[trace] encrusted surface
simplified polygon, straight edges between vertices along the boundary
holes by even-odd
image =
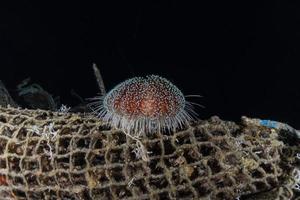
[[[281,189],[291,177],[294,166],[295,152],[278,139],[278,132],[268,128],[243,125],[223,121],[215,117],[207,121],[199,121],[184,129],[174,133],[160,133],[143,136],[142,141],[149,152],[150,161],[146,162],[137,158],[133,152],[135,143],[119,130],[111,129],[93,117],[66,113],[56,113],[39,110],[21,110],[10,108],[0,108],[0,196],[7,199],[114,199],[234,199],[238,197],[252,199],[257,193]],[[35,132],[38,129],[45,133],[53,131],[58,134],[48,138]],[[293,192],[289,190],[283,199],[292,198]],[[53,124],[53,130],[48,129]]]

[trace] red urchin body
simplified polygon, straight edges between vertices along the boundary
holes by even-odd
[[[96,110],[100,118],[114,126],[128,132],[132,131],[137,132],[143,131],[150,132],[154,132],[163,129],[173,129],[187,124],[192,118],[188,111],[190,105],[186,102],[183,94],[178,88],[166,79],[155,75],[151,75],[144,78],[140,77],[136,77],[125,81],[121,83],[111,90],[104,98]]]

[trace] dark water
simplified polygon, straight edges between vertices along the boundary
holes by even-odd
[[[300,50],[299,27],[299,3],[282,1],[253,3],[239,2],[184,2],[174,1],[130,2],[105,2],[91,3],[76,1],[69,3],[52,4],[43,2],[35,3],[24,1],[16,3],[1,3],[0,32],[0,79],[4,81],[11,93],[15,92],[16,85],[29,76],[55,96],[60,96],[63,104],[74,105],[79,102],[69,94],[73,88],[82,98],[93,97],[98,91],[91,66],[94,61],[100,66],[106,85],[108,89],[127,78],[147,74],[158,74],[171,80],[186,94],[201,94],[203,98],[190,100],[205,106],[205,109],[197,109],[200,118],[206,118],[212,115],[217,115],[226,120],[237,120],[244,115],[286,122],[300,129],[300,119],[298,115],[300,110],[299,57]]]

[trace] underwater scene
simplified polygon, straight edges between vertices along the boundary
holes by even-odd
[[[80,1],[53,3],[24,1],[3,3],[0,8],[0,200],[300,200],[300,86],[299,82],[300,50],[299,21],[300,3],[282,1],[250,3],[240,1],[232,2],[188,2],[171,0],[167,1],[108,1],[88,2]]]

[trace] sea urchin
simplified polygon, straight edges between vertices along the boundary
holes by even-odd
[[[128,133],[139,134],[142,132],[152,133],[157,131],[166,130],[173,130],[181,127],[187,124],[194,117],[194,112],[191,104],[185,100],[183,93],[174,85],[166,79],[156,75],[149,75],[145,77],[135,77],[127,80],[119,84],[104,96],[94,98],[95,102],[90,104],[95,114],[104,121],[115,127],[127,132]]]

